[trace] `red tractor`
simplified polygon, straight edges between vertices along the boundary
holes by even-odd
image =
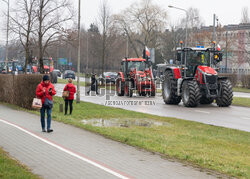
[[[186,107],[195,107],[199,104],[211,104],[215,99],[218,107],[227,107],[231,105],[233,96],[232,86],[230,81],[225,77],[220,77],[214,68],[210,67],[215,65],[222,60],[222,54],[219,50],[214,47],[210,48],[204,48],[203,46],[199,46],[194,48],[186,47],[177,48],[176,60],[178,61],[179,65],[169,66],[166,68],[162,87],[162,93],[165,104],[170,104],[177,105],[180,103],[181,99]]]
[[[127,96],[132,97],[134,90],[136,90],[140,96],[144,96],[148,95],[151,96],[155,96],[156,90],[154,79],[151,66],[146,59],[140,58],[126,58],[122,60],[121,67],[121,72],[118,73],[118,77],[116,81],[116,88],[118,96],[122,96],[126,95]]]

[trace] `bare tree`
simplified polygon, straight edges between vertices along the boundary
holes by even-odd
[[[100,25],[101,23],[102,35],[102,58],[101,56],[102,62],[101,61],[102,66],[102,70],[101,72],[103,75],[104,69],[105,60],[107,49],[107,42],[108,34],[111,24],[110,12],[110,8],[109,8],[107,0],[103,0],[100,7],[99,17]]]
[[[159,46],[158,41],[159,36],[161,32],[165,30],[166,21],[167,15],[166,11],[164,9],[157,5],[153,4],[151,0],[143,0],[139,3],[135,3],[133,4],[119,15],[116,15],[116,21],[119,22],[120,26],[124,30],[127,35],[130,42],[137,56],[139,56],[139,54],[137,49],[138,45],[141,49],[145,46],[153,47],[157,47]]]
[[[34,26],[36,19],[36,13],[34,8],[35,8],[37,1],[38,0],[19,0],[21,1],[17,1],[16,4],[17,5],[16,10],[15,9],[16,14],[15,18],[10,17],[13,22],[13,26],[12,30],[19,36],[19,39],[21,43],[24,48],[25,52],[25,65],[24,70],[26,74],[27,72],[27,65],[31,57],[31,51],[30,47],[31,43],[31,36],[33,32],[34,34]]]
[[[38,19],[38,26],[37,30],[38,36],[38,47],[39,53],[38,55],[40,70],[41,73],[44,73],[43,57],[45,53],[47,47],[54,44],[58,40],[57,36],[64,32],[63,29],[63,25],[66,25],[74,16],[74,14],[71,8],[71,3],[67,0],[37,0],[39,1],[37,13]]]
[[[243,7],[242,12],[242,16],[241,23],[249,23],[250,21],[248,13],[248,7]]]

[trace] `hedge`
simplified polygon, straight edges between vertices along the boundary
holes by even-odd
[[[250,89],[250,75],[242,75],[241,78],[242,87],[245,88],[246,88]]]
[[[237,85],[238,79],[238,75],[234,73],[233,74],[229,73],[222,73],[218,75],[220,76],[227,77],[230,81],[233,87],[235,87]]]
[[[14,75],[0,74],[0,101],[8,103],[17,105],[24,108],[31,109],[32,102],[34,97],[36,96],[36,90],[37,86],[42,80],[43,75],[34,74],[24,75],[26,74],[18,75]]]

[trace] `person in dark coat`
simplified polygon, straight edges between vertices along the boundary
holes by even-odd
[[[48,74],[43,76],[43,81],[37,86],[36,93],[37,98],[38,98],[42,100],[42,108],[40,109],[41,119],[42,132],[46,132],[45,127],[45,111],[47,111],[47,132],[53,132],[53,129],[51,129],[51,117],[52,107],[54,106],[44,106],[46,97],[47,99],[48,100],[53,101],[53,97],[56,93],[56,92],[52,83],[50,82]]]
[[[98,82],[96,78],[96,74],[92,74],[91,79],[91,87],[89,89],[87,93],[89,96],[90,91],[95,91],[97,95],[99,94],[98,91]]]
[[[76,88],[72,82],[72,80],[70,77],[68,80],[68,84],[64,87],[64,91],[69,91],[69,97],[67,98],[65,98],[65,115],[67,115],[68,108],[68,104],[70,107],[70,116],[72,113],[73,109],[73,105],[74,95],[76,92]]]

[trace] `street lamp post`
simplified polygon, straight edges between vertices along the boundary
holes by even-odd
[[[185,30],[185,43],[184,47],[187,47],[187,30],[188,16],[188,11],[184,9],[170,5],[167,7],[172,8],[184,11],[186,13],[186,17]]]
[[[81,0],[79,0],[78,19],[78,56],[77,71],[77,97],[76,102],[79,103],[80,103],[80,21],[81,23],[80,19],[81,15],[80,17],[80,12],[81,6],[80,8],[81,2],[80,4]]]
[[[186,17],[185,32],[185,44],[184,46],[186,49],[187,45],[187,30],[188,16],[188,11],[184,9],[170,5],[167,7],[172,8],[184,11],[186,13]],[[184,61],[185,65],[187,60],[187,55],[185,51],[185,60],[184,58],[185,62]],[[184,70],[184,75],[186,78],[186,70]]]
[[[6,3],[7,3],[7,7],[8,5],[7,10],[7,25],[6,40],[6,51],[5,64],[7,68],[8,56],[8,44],[9,30],[9,0],[8,1],[6,0],[1,0]]]

